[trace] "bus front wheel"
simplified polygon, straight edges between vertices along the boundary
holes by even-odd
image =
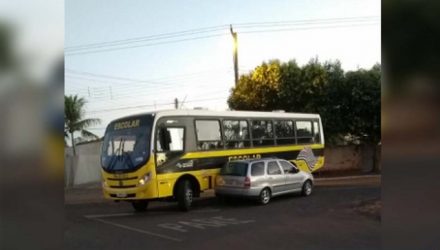
[[[148,205],[148,201],[146,200],[135,200],[137,201],[132,201],[131,203],[133,207],[136,210],[134,211],[141,212],[145,212],[147,209]]]
[[[194,193],[189,180],[183,180],[178,183],[177,189],[177,193],[176,197],[178,202],[179,209],[183,211],[189,211],[190,208],[193,200],[193,195]]]

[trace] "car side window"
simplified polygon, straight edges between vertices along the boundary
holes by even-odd
[[[279,166],[276,161],[270,161],[272,162],[268,162],[267,173],[270,175],[275,175],[282,174],[281,170]]]
[[[289,162],[285,161],[279,161],[280,164],[285,174],[290,173],[297,173],[298,171],[294,165]]]
[[[260,176],[264,175],[264,162],[256,162],[251,165],[251,176]]]

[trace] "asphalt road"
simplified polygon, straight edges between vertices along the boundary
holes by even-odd
[[[380,182],[367,182],[348,180],[326,183],[316,186],[313,194],[308,197],[293,195],[275,198],[266,206],[256,205],[253,201],[233,200],[224,204],[209,196],[196,201],[192,211],[185,213],[179,211],[174,203],[153,202],[146,213],[134,213],[130,204],[109,202],[85,202],[77,204],[66,204],[65,249],[180,249],[184,248],[199,249],[356,249],[379,249],[381,241],[380,230],[380,220],[376,217],[358,212],[357,208],[361,203],[380,199]]]

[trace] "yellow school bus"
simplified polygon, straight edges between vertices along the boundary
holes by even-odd
[[[199,110],[165,110],[135,115],[114,120],[107,126],[102,146],[101,160],[103,181],[103,191],[105,198],[117,201],[129,201],[137,211],[145,211],[150,200],[170,200],[177,201],[180,209],[184,211],[189,210],[194,197],[198,197],[202,191],[214,188],[216,176],[224,164],[231,160],[253,158],[275,157],[288,160],[304,171],[312,172],[322,167],[324,163],[324,137],[321,120],[319,114],[311,114],[276,112],[217,111]]]

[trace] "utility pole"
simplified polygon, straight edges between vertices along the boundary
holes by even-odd
[[[233,56],[234,68],[235,82],[235,86],[237,86],[238,82],[239,73],[238,72],[238,49],[237,36],[237,32],[234,32],[233,30],[232,23],[230,26],[230,31],[233,38],[233,43],[234,41],[233,48]]]
[[[178,109],[182,109],[184,103],[187,97],[187,96],[186,94],[183,100],[180,104],[180,108]]]
[[[175,109],[178,109],[179,107],[178,98],[176,98],[175,97],[174,102]]]

